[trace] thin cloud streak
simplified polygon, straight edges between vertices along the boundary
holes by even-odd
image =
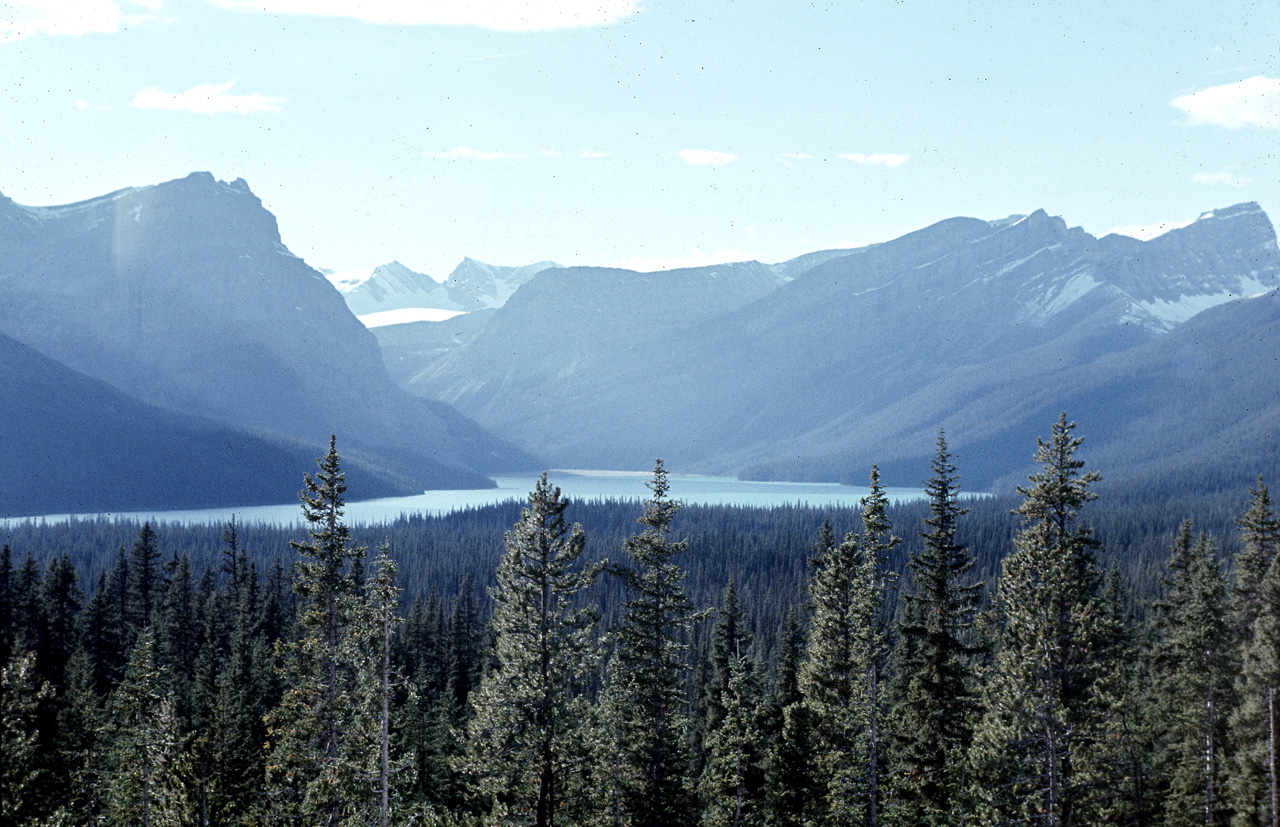
[[[418,0],[412,3],[401,0],[206,0],[215,5],[231,10],[285,14],[349,18],[374,24],[416,26],[473,26],[492,30],[533,32],[604,26],[639,12],[637,0]]]
[[[1233,173],[1225,171],[1207,173],[1197,173],[1192,176],[1192,182],[1198,184],[1226,186],[1236,188],[1246,186],[1255,180],[1250,177],[1237,176]]]
[[[180,93],[166,92],[154,86],[140,92],[135,96],[130,105],[135,108],[185,112],[199,114],[211,114],[232,113],[246,115],[258,112],[281,112],[280,105],[285,99],[256,93],[239,95],[228,94],[228,90],[234,85],[234,80],[221,84],[198,85]]]
[[[452,149],[440,151],[427,151],[423,154],[428,157],[445,158],[455,158],[471,160],[487,161],[502,160],[506,158],[507,154],[501,151],[489,151],[477,150],[464,146],[460,146]]]

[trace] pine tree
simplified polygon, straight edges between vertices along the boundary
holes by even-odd
[[[1113,564],[1108,572],[1100,601],[1093,657],[1096,676],[1092,690],[1097,718],[1096,734],[1089,749],[1080,751],[1077,770],[1086,794],[1077,813],[1077,822],[1124,825],[1151,824],[1156,802],[1152,792],[1151,769],[1156,727],[1151,709],[1152,675],[1149,659],[1142,656],[1147,647],[1144,640],[1139,640],[1131,600],[1117,565]]]
[[[513,812],[529,813],[537,827],[550,827],[564,808],[572,755],[569,747],[582,723],[575,701],[593,668],[592,632],[598,613],[576,606],[581,592],[593,583],[601,567],[580,565],[586,539],[580,526],[568,527],[563,514],[569,503],[543,474],[534,487],[519,521],[504,537],[505,551],[497,571],[497,585],[490,591],[495,605],[491,626],[495,633],[497,668],[484,676],[473,703],[477,713],[469,725],[470,763],[478,769],[485,798],[507,802]]]
[[[1277,827],[1280,823],[1280,746],[1276,741],[1280,734],[1280,680],[1280,557],[1273,560],[1259,588],[1260,608],[1249,644],[1244,654],[1239,685],[1239,704],[1230,717],[1231,738],[1235,746],[1234,769],[1229,780],[1235,827]]]
[[[332,827],[338,827],[348,802],[359,794],[353,790],[346,760],[343,723],[351,714],[355,670],[344,649],[358,601],[350,568],[359,558],[343,519],[345,484],[334,438],[327,454],[319,460],[315,478],[306,475],[301,501],[310,539],[291,544],[301,555],[293,588],[303,603],[297,639],[282,646],[287,688],[279,706],[268,717],[272,748],[267,768],[269,780],[275,785],[276,808],[289,817],[327,822]]]
[[[762,741],[769,746],[765,760],[764,816],[766,823],[774,825],[802,825],[812,812],[816,793],[813,776],[811,735],[812,725],[807,707],[800,692],[798,676],[804,648],[804,636],[793,606],[786,619],[775,656],[775,678],[772,690],[762,710],[761,731]]]
[[[1166,671],[1157,676],[1158,710],[1162,726],[1157,761],[1168,776],[1163,822],[1167,825],[1226,824],[1227,810],[1223,789],[1228,765],[1225,754],[1226,721],[1233,702],[1234,644],[1228,623],[1226,579],[1214,555],[1214,544],[1202,534],[1187,554],[1185,539],[1175,544],[1164,603],[1169,607],[1161,623],[1160,655]],[[1184,523],[1183,536],[1190,533]]]
[[[903,597],[894,657],[895,749],[897,769],[894,793],[898,819],[908,824],[937,825],[952,823],[958,811],[963,785],[964,758],[970,746],[977,703],[973,661],[978,649],[973,642],[973,626],[981,594],[981,584],[969,582],[968,574],[975,561],[965,545],[957,540],[959,518],[969,511],[959,505],[956,467],[952,464],[944,435],[940,432],[930,478],[924,488],[930,505],[921,549],[910,558],[910,589]]]
[[[883,716],[880,674],[885,648],[883,617],[885,587],[884,556],[897,543],[885,514],[886,503],[877,470],[873,467],[871,493],[863,502],[863,531],[861,536],[850,532],[838,546],[820,535],[814,573],[808,588],[814,611],[809,630],[807,654],[799,672],[799,686],[816,726],[815,761],[823,797],[820,819],[823,823],[878,822],[881,795],[879,733]]]
[[[189,827],[194,821],[189,789],[190,771],[184,742],[179,733],[172,695],[163,687],[163,675],[156,662],[154,633],[149,626],[141,631],[131,654],[124,678],[111,696],[108,706],[110,718],[111,771],[108,790],[108,822],[114,825],[140,825],[146,827]]]
[[[12,656],[8,662],[0,666],[0,820],[7,824],[22,824],[39,814],[35,792],[42,774],[37,761],[37,712],[40,702],[52,695],[52,688],[36,676],[34,651]]]
[[[682,711],[682,675],[688,629],[699,614],[682,588],[686,574],[672,559],[687,549],[687,542],[670,540],[670,525],[681,504],[669,498],[667,474],[659,459],[649,486],[652,494],[639,521],[645,530],[627,539],[626,548],[634,567],[613,569],[623,579],[631,595],[616,633],[614,677],[609,691],[616,696],[609,701],[616,714],[618,747],[615,782],[618,786],[620,819],[636,827],[678,827],[692,820],[692,785],[684,773],[688,765],[688,722]]]
[[[1243,667],[1237,682],[1239,706],[1230,716],[1231,740],[1235,747],[1235,766],[1230,778],[1231,797],[1235,814],[1233,823],[1240,827],[1263,825],[1280,826],[1279,801],[1273,800],[1276,762],[1270,755],[1274,747],[1272,726],[1280,705],[1275,704],[1274,695],[1280,684],[1277,662],[1280,658],[1280,627],[1276,624],[1280,605],[1271,605],[1280,595],[1275,591],[1280,584],[1269,582],[1280,550],[1280,522],[1274,514],[1268,490],[1260,476],[1257,489],[1250,489],[1251,505],[1237,522],[1241,544],[1234,560],[1234,581],[1232,587],[1232,625],[1237,635]]]
[[[751,644],[751,636],[747,626],[746,615],[741,605],[735,582],[732,576],[722,595],[721,603],[716,613],[716,623],[713,633],[709,660],[710,676],[707,687],[707,713],[704,732],[708,734],[718,728],[727,711],[725,696],[728,691],[733,664],[736,658],[746,657]],[[749,659],[742,662],[742,668],[751,669],[753,664]]]
[[[728,665],[729,679],[721,696],[724,712],[720,722],[707,737],[708,759],[698,785],[702,807],[701,826],[706,827],[738,827],[758,823],[760,808],[760,737],[756,722],[757,688],[750,659],[742,655],[734,655]]]
[[[145,522],[128,556],[128,591],[126,617],[133,635],[152,621],[152,614],[160,604],[160,599],[164,589],[163,576],[160,567],[161,553],[158,546],[158,537],[150,523]]]
[[[1260,476],[1257,489],[1250,489],[1251,500],[1249,508],[1237,521],[1241,546],[1233,561],[1234,577],[1231,593],[1234,626],[1241,634],[1241,650],[1249,645],[1255,622],[1262,609],[1260,586],[1273,561],[1280,552],[1280,521],[1273,511],[1268,490]]]
[[[1087,489],[1097,478],[1096,472],[1079,473],[1084,463],[1074,457],[1082,439],[1072,436],[1073,425],[1062,415],[1054,425],[1049,443],[1039,439],[1035,459],[1042,469],[1030,477],[1031,487],[1018,487],[1024,501],[1016,511],[1027,523],[1015,538],[1015,551],[1004,560],[994,603],[996,623],[994,660],[982,692],[983,716],[975,732],[971,753],[981,822],[992,824],[1024,820],[1062,827],[1076,823],[1076,812],[1087,791],[1076,771],[1080,754],[1096,736],[1093,690],[1095,674],[1090,656],[1098,633],[1094,623],[1100,577],[1095,560],[1096,540],[1078,522],[1079,509],[1095,496]]]

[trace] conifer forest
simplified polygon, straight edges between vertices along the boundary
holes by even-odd
[[[9,525],[0,566],[0,825],[351,825],[592,825],[618,827],[909,825],[1272,825],[1280,823],[1277,739],[1280,679],[1280,524],[1264,480],[1233,497],[1149,496],[1113,487],[1077,456],[1084,436],[1062,415],[1032,447],[1037,470],[1012,495],[971,497],[942,433],[921,502],[889,503],[875,467],[860,509],[684,506],[670,496],[665,467],[655,464],[647,502],[568,501],[544,473],[524,505],[507,504],[363,527],[343,519],[347,490],[336,443],[305,479],[299,530],[254,524],[171,525],[97,519]]]

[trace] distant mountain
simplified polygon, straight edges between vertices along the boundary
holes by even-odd
[[[777,287],[778,273],[761,264],[702,270],[689,290],[680,287],[691,275],[572,269],[539,275],[515,294],[473,338],[419,371],[408,384],[416,392],[447,401],[516,443],[566,466],[643,468],[659,455],[674,468],[774,478],[863,480],[872,461],[893,472],[885,478],[907,485],[924,477],[939,427],[945,427],[971,487],[983,488],[1022,469],[1057,411],[1085,404],[1070,392],[1088,377],[1103,377],[1109,361],[1167,336],[1206,308],[1280,287],[1280,262],[1274,228],[1256,203],[1203,214],[1195,223],[1145,242],[1118,235],[1097,238],[1041,211],[998,221],[954,218],[889,242],[831,255]],[[1088,438],[1092,449],[1113,438],[1116,459],[1123,453],[1119,435],[1134,413],[1119,409]]]
[[[369,317],[395,310],[428,309],[462,312],[496,308],[502,305],[516,289],[542,270],[559,267],[555,262],[544,262],[518,267],[494,266],[466,257],[442,284],[427,275],[416,272],[396,261],[366,271],[327,273],[326,277],[341,293],[351,311],[372,327]]]
[[[376,340],[351,314],[336,289],[282,244],[275,220],[242,180],[224,184],[204,172],[180,180],[122,191],[80,203],[55,208],[26,208],[0,196],[0,331],[56,360],[153,405],[199,415],[262,435],[323,447],[333,431],[344,453],[363,453],[376,463],[419,470],[409,476],[432,477],[440,486],[467,487],[492,485],[483,476],[503,469],[535,467],[538,463],[442,403],[411,397],[393,384],[384,369]],[[448,480],[439,469],[453,468]]]
[[[445,287],[428,276],[414,271],[396,260],[368,271],[327,273],[326,277],[341,293],[352,313],[358,316],[409,308],[434,308],[460,311]]]
[[[455,309],[469,311],[501,307],[518,288],[542,271],[561,267],[556,263],[547,261],[521,266],[499,266],[486,264],[470,258],[464,258],[445,281],[444,286],[452,299],[458,305]]]
[[[79,374],[0,333],[0,383],[6,401],[0,412],[0,516],[190,508],[287,502],[298,496],[302,474],[315,472],[316,450],[297,444],[264,439],[206,420],[140,403],[107,384]],[[403,476],[393,469],[372,467],[357,456],[344,456],[344,469],[350,489],[370,498],[415,493],[441,481],[424,476]],[[439,467],[438,476],[451,479],[453,473]]]

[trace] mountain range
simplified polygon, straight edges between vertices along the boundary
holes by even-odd
[[[1186,375],[1192,336],[1231,341],[1245,330],[1273,349],[1280,343],[1252,296],[1280,288],[1280,261],[1273,225],[1257,204],[1243,204],[1203,214],[1197,222],[1147,241],[1114,234],[1099,238],[1041,211],[997,221],[953,218],[889,242],[828,256],[785,281],[774,267],[753,263],[657,273],[571,268],[538,274],[479,328],[399,374],[410,391],[446,402],[520,445],[564,467],[643,467],[656,455],[682,470],[774,479],[862,481],[873,462],[897,485],[924,479],[939,429],[943,428],[972,488],[1009,487],[1026,472],[1037,436],[1064,409],[1089,436],[1084,454],[1118,476],[1155,473],[1187,457],[1223,448],[1223,461],[1235,461],[1233,431],[1274,440],[1277,411],[1259,401],[1275,397],[1277,375],[1261,364],[1251,376],[1236,375],[1230,349],[1216,349]],[[395,346],[407,352],[406,331]]]
[[[1098,238],[1042,211],[993,221],[955,217],[879,245],[813,252],[782,263],[746,262],[650,273],[603,267],[499,267],[466,258],[443,284],[394,262],[360,274],[322,274],[287,250],[272,217],[242,179],[227,183],[198,174],[60,207],[28,207],[0,198],[0,515],[224,505],[288,500],[334,433],[356,498],[411,493],[427,488],[490,486],[493,473],[553,467],[644,469],[661,456],[671,470],[755,478],[863,482],[873,462],[890,485],[915,485],[927,475],[938,432],[944,430],[969,490],[1008,489],[1024,477],[1037,438],[1064,409],[1087,438],[1081,456],[1114,480],[1140,480],[1154,488],[1177,479],[1236,487],[1279,469],[1280,253],[1271,221],[1255,203],[1219,209],[1147,242],[1114,234]],[[375,326],[370,317],[401,311],[440,311],[452,319]]]
[[[283,246],[275,220],[243,180],[224,183],[203,172],[155,186],[128,189],[76,204],[50,208],[23,207],[0,195],[0,333],[87,377],[99,380],[141,403],[206,419],[272,444],[303,446],[314,458],[336,433],[342,453],[378,470],[386,484],[380,490],[407,494],[427,488],[493,486],[487,475],[506,469],[534,467],[537,461],[441,402],[413,397],[390,381],[374,336],[358,322],[330,282]],[[153,486],[141,498],[151,507],[184,504],[190,497],[181,487]],[[213,458],[177,453],[166,461],[194,476],[209,473]],[[93,480],[59,475],[52,466],[44,478],[44,490],[89,487]],[[110,457],[118,451],[87,439],[84,450]],[[6,410],[2,433],[12,433],[16,410]],[[292,487],[311,466],[304,465],[290,473]],[[93,434],[91,422],[62,424]],[[240,503],[239,492],[226,490],[224,502]],[[117,507],[105,497],[99,507]]]

